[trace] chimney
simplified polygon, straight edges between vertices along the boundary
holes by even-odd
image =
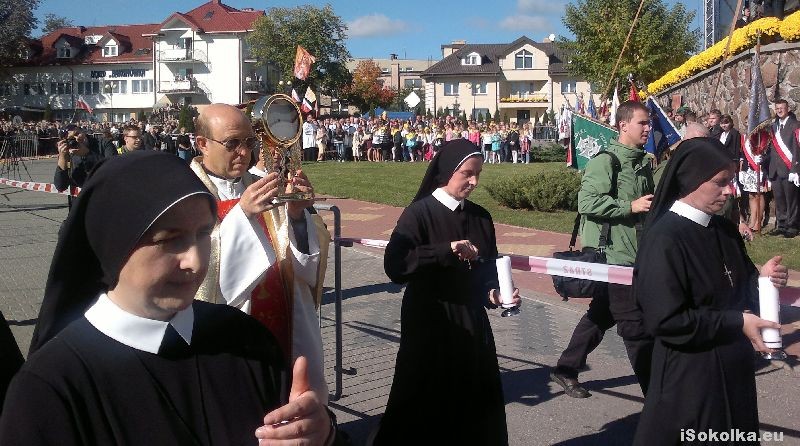
[[[394,53],[391,53],[390,56],[390,60],[396,60],[398,59],[398,55]]]

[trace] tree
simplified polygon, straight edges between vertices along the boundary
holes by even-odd
[[[372,59],[360,61],[353,72],[351,83],[342,89],[343,96],[353,105],[363,111],[367,110],[371,111],[376,107],[386,107],[390,105],[394,99],[396,95],[395,91],[384,86],[378,79],[381,74],[381,69]]]
[[[289,8],[272,7],[266,15],[258,19],[254,25],[254,30],[248,38],[252,56],[256,57],[261,65],[271,63],[276,66],[282,79],[292,78],[297,45],[301,45],[316,59],[308,78],[301,83],[328,94],[336,92],[349,83],[350,78],[346,65],[351,56],[345,45],[347,27],[339,16],[335,15],[332,6],[328,4],[321,8],[310,4]]]
[[[185,104],[180,106],[179,117],[179,121],[178,128],[185,128],[187,133],[192,133],[195,131],[193,118],[198,115],[196,109]]]
[[[405,111],[409,111],[419,115],[423,115],[425,108],[425,104],[424,95],[421,95],[418,91],[417,94],[421,100],[415,107],[409,107],[405,102],[405,98],[412,92],[417,91],[412,87],[405,87],[396,94],[390,106],[390,110]]]
[[[19,59],[22,52],[27,46],[27,40],[38,22],[33,13],[38,5],[38,0],[0,0],[0,33],[3,37],[0,41],[0,65],[7,65]]]
[[[563,22],[568,30],[575,36],[575,41],[570,41],[562,37],[560,43],[570,55],[572,73],[594,84],[598,88],[605,89],[639,6],[639,0],[577,0],[566,7]],[[626,85],[628,73],[632,73],[637,81],[649,83],[659,78],[665,72],[680,65],[696,50],[699,36],[699,30],[689,30],[696,13],[687,10],[681,2],[675,2],[671,9],[667,8],[662,0],[646,0],[611,85],[618,81],[621,86]],[[597,92],[611,96],[610,91]]]
[[[73,25],[72,21],[65,17],[57,15],[53,13],[47,13],[44,18],[44,23],[42,29],[44,35],[48,34],[56,30],[61,28],[72,27]]]

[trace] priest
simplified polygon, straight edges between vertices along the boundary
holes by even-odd
[[[193,300],[205,275],[210,253],[210,235],[216,219],[216,201],[180,158],[159,152],[141,151],[103,161],[84,186],[63,227],[52,262],[28,360],[10,385],[0,426],[0,445],[177,444],[183,445],[252,444],[258,439],[285,440],[321,445],[335,439],[335,430],[320,397],[308,387],[304,360],[298,360],[290,392],[286,364],[277,341],[260,323],[236,309]]]
[[[759,428],[754,370],[754,351],[769,351],[761,339],[760,329],[777,328],[779,324],[761,319],[751,312],[756,308],[758,271],[748,257],[736,224],[717,214],[731,193],[729,185],[735,173],[735,165],[717,138],[694,138],[681,143],[670,160],[659,184],[648,216],[634,269],[634,294],[642,310],[646,328],[655,338],[650,384],[634,441],[636,445],[680,445],[682,429],[693,429],[697,432],[729,432],[733,429],[757,433]],[[761,267],[760,275],[771,279],[776,286],[786,286],[788,271],[778,255]]]
[[[209,272],[197,295],[200,300],[234,306],[258,319],[275,335],[287,360],[294,360],[301,355],[308,358],[311,384],[327,401],[328,390],[324,375],[323,347],[317,314],[322,292],[330,235],[319,216],[306,210],[313,203],[304,201],[275,204],[274,200],[278,194],[278,174],[272,173],[255,176],[248,173],[254,150],[259,146],[250,121],[238,108],[224,104],[212,104],[204,109],[198,118],[196,129],[196,143],[201,155],[191,160],[191,168],[217,200],[219,222],[213,229]],[[293,180],[296,190],[312,192],[311,184],[302,172]]]

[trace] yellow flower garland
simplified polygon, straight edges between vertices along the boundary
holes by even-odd
[[[744,27],[735,30],[731,38],[729,53],[735,55],[754,46],[760,32],[762,37],[774,37],[779,35],[786,41],[800,40],[800,10],[786,17],[782,21],[772,17],[768,17],[757,20]],[[662,77],[648,85],[649,94],[656,94],[687,79],[697,73],[712,67],[720,62],[725,55],[725,47],[727,43],[726,37],[712,46],[688,59],[684,64],[666,73]]]

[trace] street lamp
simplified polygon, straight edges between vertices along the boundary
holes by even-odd
[[[286,93],[292,88],[292,84],[291,80],[287,80],[287,81],[280,80],[278,83],[279,89],[280,89],[282,93]]]
[[[473,101],[472,116],[472,121],[476,120],[475,105],[476,107],[476,97],[475,99],[476,93],[476,84],[473,82],[469,84],[472,94]]]
[[[114,123],[114,118],[113,95],[113,85],[112,81],[106,81],[103,88],[109,95],[110,97],[110,112],[111,116],[109,121]]]

